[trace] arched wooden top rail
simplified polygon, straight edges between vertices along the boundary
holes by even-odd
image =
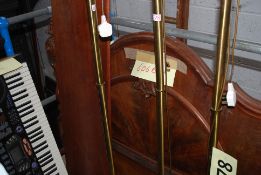
[[[153,52],[154,44],[153,34],[149,33],[137,33],[124,36],[118,39],[111,47],[111,88],[112,110],[112,135],[114,142],[116,169],[118,173],[127,175],[134,174],[157,174],[156,162],[157,158],[157,140],[155,107],[155,90],[154,83],[139,79],[131,76],[131,71],[133,67],[135,60],[127,59],[123,48],[133,48]],[[164,122],[165,126],[165,141],[166,169],[170,167],[168,163],[171,157],[171,164],[173,171],[179,174],[192,174],[199,175],[206,174],[208,142],[210,126],[210,112],[213,84],[213,74],[204,62],[192,50],[182,43],[170,38],[166,38],[166,51],[168,55],[180,60],[187,66],[187,73],[185,74],[179,71],[176,72],[174,87],[172,88],[168,87],[167,108],[168,108],[167,117]],[[261,121],[261,102],[250,97],[236,84],[235,88],[237,92],[238,102],[236,108],[228,108],[224,106],[220,118],[220,125],[219,140],[223,150],[238,159],[238,175],[250,174],[257,175],[261,170],[261,158],[257,155],[261,155]],[[170,129],[168,137],[168,124]]]
[[[188,66],[190,66],[194,68],[196,72],[198,72],[200,76],[201,76],[205,83],[207,83],[212,80],[212,73],[204,62],[200,59],[198,55],[196,55],[194,51],[181,42],[177,40],[174,40],[170,38],[166,38],[166,45],[167,53],[171,53],[180,57],[184,58],[184,62],[189,63]],[[119,50],[125,47],[129,47],[130,45],[134,45],[138,43],[143,44],[154,42],[154,39],[152,34],[145,32],[140,32],[142,33],[135,34],[131,34],[120,37],[111,47],[111,54],[113,54]]]

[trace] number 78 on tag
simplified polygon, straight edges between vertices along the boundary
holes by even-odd
[[[211,166],[210,171],[210,175],[236,175],[237,171],[237,160],[231,156],[215,148],[213,148],[212,155]]]

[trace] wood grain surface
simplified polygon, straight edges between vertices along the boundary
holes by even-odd
[[[134,48],[153,52],[154,44],[153,34],[149,33],[139,33],[124,36],[115,42],[111,48],[111,78],[112,120],[112,136],[115,143],[114,150],[116,153],[116,168],[119,174],[129,175],[133,174],[137,175],[142,174],[149,169],[150,174],[157,174],[157,169],[153,163],[157,161],[157,140],[156,125],[154,83],[139,79],[131,76],[131,71],[135,61],[130,59],[126,58],[124,48]],[[172,171],[182,174],[199,175],[206,174],[207,166],[208,141],[210,132],[210,113],[213,85],[213,74],[202,60],[193,51],[180,41],[167,38],[166,43],[167,54],[180,60],[186,64],[187,68],[187,74],[177,71],[173,88],[167,88],[167,116],[164,120],[165,128],[165,154],[166,170],[171,167]],[[261,166],[261,144],[260,140],[261,126],[261,102],[250,97],[236,85],[238,101],[236,108],[228,108],[224,106],[220,116],[219,139],[219,148],[238,159],[238,175],[243,175],[247,174],[256,175],[260,174]],[[130,171],[128,166],[139,163]]]
[[[67,168],[70,175],[105,175],[109,174],[108,163],[106,155],[105,143],[102,124],[98,94],[96,83],[96,74],[94,68],[94,62],[92,45],[90,42],[90,26],[88,21],[86,1],[80,0],[52,0],[53,22],[53,29],[55,42],[56,72],[58,91],[58,95],[60,104],[61,120],[64,133],[63,136],[66,155]],[[108,41],[101,41],[101,47],[104,63],[105,73],[109,64],[106,63],[109,57],[109,46]],[[96,3],[99,15],[101,12],[101,0]],[[108,13],[108,3],[105,9]],[[107,80],[109,75],[105,74]]]

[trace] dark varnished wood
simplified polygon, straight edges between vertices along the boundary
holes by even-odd
[[[55,43],[55,60],[59,102],[60,102],[61,120],[64,133],[63,135],[68,171],[70,175],[105,175],[109,174],[108,163],[106,155],[105,143],[102,126],[98,94],[96,83],[96,76],[94,68],[94,63],[90,35],[88,19],[86,9],[86,1],[80,0],[52,0],[53,20],[53,28]],[[104,60],[109,62],[108,55],[109,57],[109,46],[108,42],[101,42],[101,49]],[[99,14],[101,10],[101,0],[96,3]],[[109,1],[106,1],[106,12],[108,12],[108,5]],[[105,73],[108,64],[104,65]],[[109,75],[105,74],[107,81]]]
[[[176,16],[177,22],[176,27],[182,29],[188,29],[189,13],[189,8],[190,0],[177,0],[177,12]],[[186,43],[186,39],[180,38],[178,38],[179,40],[184,42],[185,43]]]
[[[134,48],[153,52],[154,44],[153,35],[149,33],[139,33],[124,36],[114,43],[111,48],[111,88],[112,110],[112,136],[115,142],[122,147],[126,147],[124,154],[118,146],[114,146],[116,169],[119,174],[129,175],[132,174],[144,174],[144,171],[149,169],[150,174],[158,174],[152,169],[148,168],[146,161],[136,161],[132,158],[134,152],[141,157],[140,160],[145,157],[153,161],[157,161],[157,140],[156,125],[154,83],[141,80],[130,75],[134,62],[126,57],[124,51],[124,47]],[[173,88],[168,88],[167,104],[170,130],[170,139],[167,139],[167,117],[164,122],[165,126],[165,142],[166,168],[169,167],[169,160],[171,155],[172,161],[172,167],[184,174],[200,175],[206,174],[207,164],[208,141],[210,132],[210,111],[213,85],[213,74],[199,57],[189,48],[179,41],[167,38],[166,43],[167,54],[181,60],[186,64],[188,69],[186,74],[177,71]],[[261,102],[250,97],[236,85],[238,101],[236,108],[228,108],[224,106],[220,118],[219,148],[238,159],[238,174],[243,175],[247,174],[256,175],[260,174],[261,170],[261,140]],[[140,164],[130,171],[128,167],[132,164],[136,164]],[[171,145],[171,154],[169,152],[168,147],[169,142]],[[128,149],[133,151],[128,154]]]
[[[157,174],[158,170],[158,166],[157,161],[151,159],[134,150],[130,149],[128,146],[124,145],[119,142],[115,140],[114,139],[112,143],[115,151],[115,155],[117,156],[116,162],[120,162],[119,159],[120,156],[120,160],[123,156],[126,162],[127,160],[127,167],[128,166],[132,167],[131,170],[132,168],[133,173],[131,174],[142,174],[142,173],[147,175],[150,174]],[[119,174],[123,174],[127,171],[126,166],[126,163],[124,164],[119,164],[115,167],[118,169],[117,173]],[[178,172],[176,169],[172,169],[170,172],[170,169],[166,167],[165,170],[165,175],[170,175],[174,173],[176,175],[181,175],[185,173]],[[133,164],[140,167],[135,170],[135,168],[133,172],[133,165]],[[137,170],[138,169],[138,170],[142,169],[147,173],[141,172],[136,172]],[[122,169],[121,172],[119,172],[119,169]],[[123,168],[119,168],[120,165]]]

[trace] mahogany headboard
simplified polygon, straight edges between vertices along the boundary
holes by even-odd
[[[118,39],[111,47],[111,93],[112,115],[111,114],[113,144],[117,174],[131,175],[148,174],[157,174],[157,140],[155,106],[155,84],[151,82],[131,76],[131,71],[136,60],[126,58],[124,48],[133,48],[153,52],[154,46],[153,34],[144,32],[126,35]],[[213,87],[213,74],[201,58],[194,53],[193,50],[181,42],[167,37],[166,42],[166,54],[173,57],[183,62],[187,68],[187,72],[183,73],[179,71],[176,72],[174,88],[167,87],[167,117],[164,122],[165,126],[165,156],[166,168],[169,169],[169,161],[173,170],[178,174],[192,174],[199,175],[206,174],[207,164],[208,141],[210,133],[210,113]],[[261,101],[256,100],[247,95],[238,85],[235,86],[238,101],[235,108],[229,108],[224,106],[220,116],[219,141],[219,147],[227,153],[238,159],[238,175],[243,175],[247,174],[256,175],[260,174],[261,170]],[[168,124],[170,129],[168,137]]]

